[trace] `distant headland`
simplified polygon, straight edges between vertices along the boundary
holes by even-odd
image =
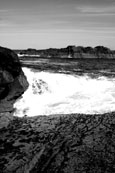
[[[98,46],[94,47],[95,48],[89,46],[87,47],[71,45],[72,46],[68,46],[65,48],[52,48],[39,50],[31,48],[29,48],[25,50],[14,50],[20,57],[31,56],[47,58],[87,58],[85,59],[90,58],[104,58],[111,59],[115,58],[115,50],[112,50],[106,47],[102,46]]]

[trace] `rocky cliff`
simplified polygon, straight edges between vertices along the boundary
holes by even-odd
[[[45,49],[41,50],[31,49],[30,48],[26,50],[16,50],[14,51],[22,57],[20,58],[27,58],[27,56],[31,56],[33,57],[38,55],[39,57],[50,58],[67,58],[84,59],[115,59],[115,51],[112,50],[106,47],[102,46],[97,46],[93,48],[93,47],[73,46],[69,46],[65,48],[56,49],[56,48]]]
[[[28,83],[24,74],[22,70],[21,71],[21,66],[17,56],[12,50],[6,48],[0,47],[0,114],[12,112],[13,110],[13,104],[16,100],[16,99],[22,95],[27,88],[28,87]]]

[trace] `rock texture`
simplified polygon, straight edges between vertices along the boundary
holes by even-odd
[[[5,121],[8,119],[8,124],[7,129],[5,126],[0,129],[0,169],[1,173],[114,173],[115,171],[115,113],[107,113],[109,114],[97,115],[82,115],[77,114],[62,116],[41,116],[30,118],[25,117],[21,118],[14,117],[10,120],[8,117],[4,117]]]
[[[28,83],[24,74],[21,69],[21,66],[17,56],[12,50],[6,48],[0,47],[0,113],[10,112],[13,111],[13,104],[17,98],[21,96],[23,92],[27,89],[28,85]]]

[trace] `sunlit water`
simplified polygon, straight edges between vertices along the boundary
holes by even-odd
[[[16,108],[14,115],[18,116],[22,116],[26,115],[31,116],[39,115],[62,114],[77,113],[94,114],[115,111],[115,78],[100,77],[97,79],[93,79],[86,75],[83,76],[71,75],[56,73],[45,72],[41,72],[27,68],[23,68],[23,70],[26,76],[29,83],[29,87],[25,93],[23,95],[21,99],[17,100],[17,101],[14,106],[14,108]]]

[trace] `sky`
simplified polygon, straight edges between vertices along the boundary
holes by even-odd
[[[50,48],[50,47],[54,48],[67,47],[68,45],[85,46],[90,46],[94,47],[98,45],[102,45],[110,48],[115,50],[115,0],[4,0],[0,2],[0,46],[7,47],[13,49],[19,49],[34,48],[39,49]]]

